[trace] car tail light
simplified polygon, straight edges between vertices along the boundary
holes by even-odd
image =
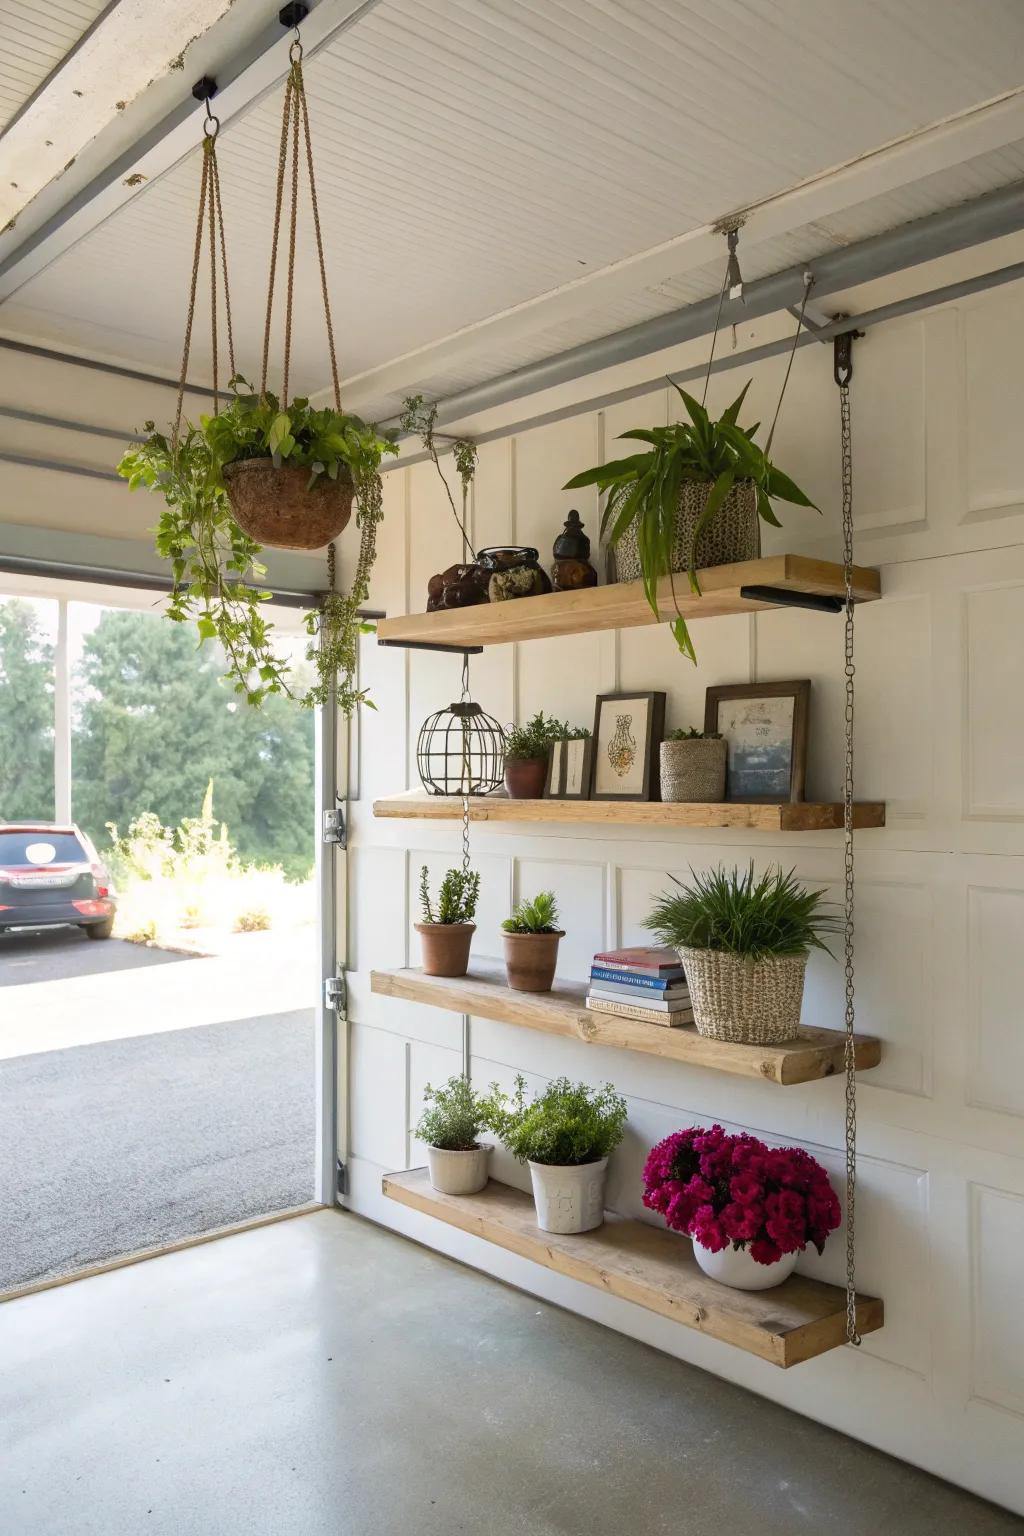
[[[14,910],[9,905],[0,904],[0,911],[5,910]]]
[[[91,869],[96,885],[96,893],[98,897],[105,898],[109,896],[109,892],[108,877],[106,872],[100,864],[92,864]]]
[[[72,904],[77,911],[84,916],[107,916],[110,909],[110,903],[106,900],[87,899],[89,900],[73,900]]]

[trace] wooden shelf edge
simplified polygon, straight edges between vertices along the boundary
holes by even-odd
[[[503,969],[476,961],[469,976],[458,978],[430,977],[413,968],[371,971],[372,993],[520,1026],[590,1044],[632,1051],[786,1087],[837,1075],[843,1070],[845,1038],[843,1032],[802,1025],[800,1038],[777,1045],[742,1045],[700,1037],[694,1026],[666,1027],[585,1008],[585,986],[557,980],[551,993],[533,994],[513,992],[505,985]],[[881,1059],[881,1042],[873,1036],[855,1036],[855,1059],[858,1072],[878,1065]]]
[[[560,1235],[540,1232],[530,1196],[492,1180],[478,1195],[454,1197],[441,1194],[431,1188],[426,1169],[384,1175],[381,1188],[386,1197],[563,1275],[650,1310],[785,1369],[843,1345],[847,1326],[844,1290],[796,1274],[781,1285],[762,1292],[739,1292],[706,1277],[698,1266],[688,1239],[654,1225],[609,1214],[603,1227],[580,1235]],[[857,1301],[858,1329],[863,1334],[882,1328],[885,1313],[880,1299],[859,1295]]]
[[[774,804],[751,802],[686,803],[680,802],[622,802],[595,800],[517,799],[497,795],[470,797],[470,821],[481,823],[524,823],[599,824],[653,826],[661,829],[680,828],[732,829],[777,832],[804,832],[843,829],[842,802],[793,802]],[[373,816],[385,819],[457,820],[462,817],[462,799],[458,796],[434,796],[415,791],[373,801]],[[857,830],[885,827],[885,802],[856,802],[854,809],[854,826]]]

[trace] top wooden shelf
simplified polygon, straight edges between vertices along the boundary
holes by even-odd
[[[448,646],[480,646],[650,625],[676,617],[672,580],[665,578],[659,586],[659,617],[656,621],[640,581],[612,584],[579,591],[554,593],[461,609],[413,614],[378,621],[377,638],[382,643]],[[700,572],[701,596],[691,594],[685,573],[673,578],[678,609],[687,620],[761,611],[791,602],[799,607],[802,598],[843,599],[845,591],[841,565],[795,554],[784,554],[751,561],[713,567]],[[880,577],[877,569],[854,567],[853,593],[857,602],[876,600],[880,595]]]

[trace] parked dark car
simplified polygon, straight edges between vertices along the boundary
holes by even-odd
[[[117,904],[110,877],[89,838],[77,826],[35,822],[31,823],[0,823],[0,932],[14,928],[41,928],[67,924],[83,928],[91,940],[110,938]]]

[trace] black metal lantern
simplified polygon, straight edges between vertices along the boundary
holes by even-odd
[[[505,738],[501,725],[477,704],[465,697],[430,716],[421,727],[417,743],[417,766],[424,788],[433,795],[466,795],[491,793],[503,783]]]

